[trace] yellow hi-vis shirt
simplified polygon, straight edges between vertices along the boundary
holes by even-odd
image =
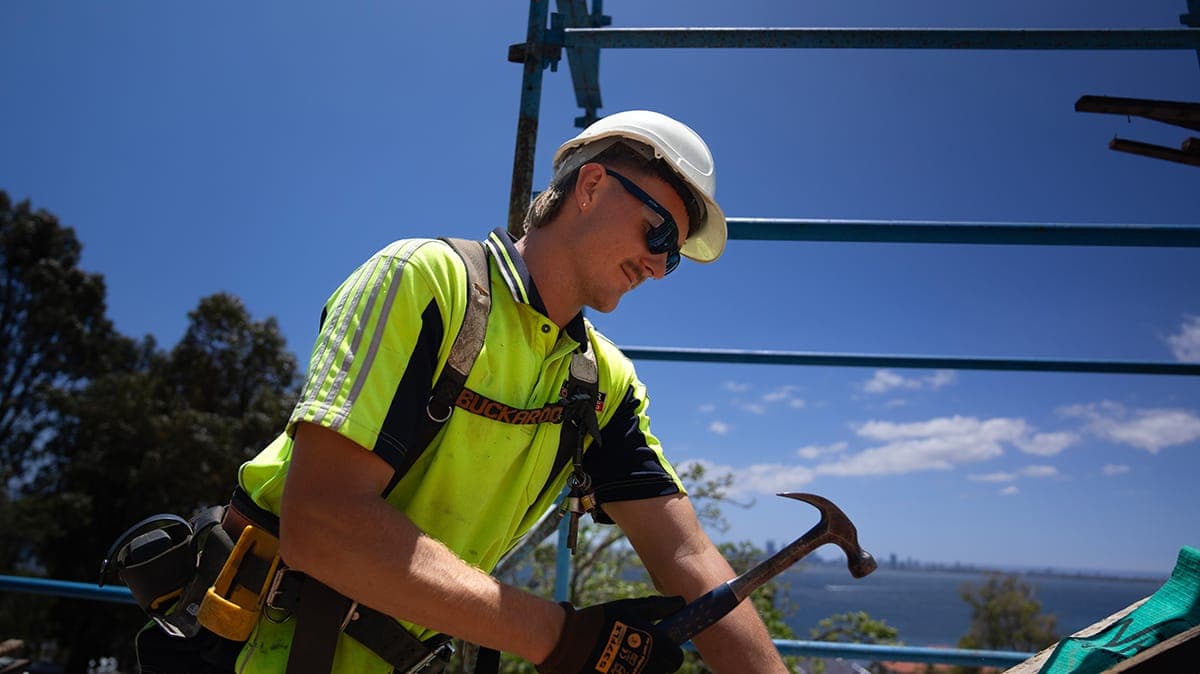
[[[448,245],[437,239],[398,240],[377,253],[346,279],[325,304],[321,330],[312,353],[305,386],[285,432],[240,469],[239,483],[260,507],[278,515],[296,423],[309,421],[339,432],[395,467],[402,465],[426,407],[431,388],[445,365],[468,302],[465,264]],[[513,408],[536,409],[557,402],[568,379],[571,354],[581,343],[595,349],[599,378],[601,446],[592,450],[589,437],[584,461],[600,504],[683,492],[683,487],[649,428],[646,393],[630,361],[579,314],[561,331],[546,315],[545,307],[510,235],[498,228],[486,239],[492,300],[484,344],[465,385],[472,391]],[[569,464],[546,488],[559,446],[561,424],[513,424],[456,407],[448,422],[385,498],[427,534],[441,541],[468,563],[489,572],[551,506],[570,474]],[[237,660],[238,673],[284,672],[295,621],[278,623],[262,618]],[[392,668],[350,637],[340,635],[335,658],[334,673],[387,674]],[[422,640],[435,634],[414,624],[402,623]],[[370,607],[372,597],[352,597]]]

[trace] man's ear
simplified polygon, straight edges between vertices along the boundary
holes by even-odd
[[[582,210],[586,209],[595,199],[595,194],[599,188],[599,184],[606,173],[604,167],[596,163],[588,163],[580,167],[574,189],[574,196],[578,207]]]

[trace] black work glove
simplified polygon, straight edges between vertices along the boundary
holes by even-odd
[[[556,645],[545,661],[536,667],[541,674],[663,674],[677,671],[683,662],[683,651],[662,631],[655,627],[653,623],[683,608],[686,603],[682,597],[649,596],[641,598],[618,600],[577,610],[568,603],[562,604],[567,611],[566,622]]]

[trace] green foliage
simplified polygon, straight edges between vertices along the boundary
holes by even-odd
[[[810,638],[815,641],[875,644],[899,644],[899,633],[897,629],[889,625],[884,621],[871,618],[869,614],[862,611],[834,615],[819,622],[817,627],[810,630]],[[812,663],[808,670],[815,674],[821,674],[825,668],[823,661],[817,660]],[[880,663],[872,663],[866,668],[872,672],[879,673],[885,671]]]
[[[810,630],[810,639],[817,641],[859,643],[876,644],[898,644],[899,631],[884,621],[872,619],[864,610],[834,615],[819,622],[818,627]]]
[[[105,284],[100,276],[78,270],[81,246],[71,228],[61,226],[55,216],[43,210],[34,211],[28,201],[13,205],[7,194],[0,190],[0,488],[6,488],[10,480],[20,475],[35,455],[39,443],[56,422],[52,401],[57,391],[68,390],[106,367],[104,357],[113,328],[105,315]],[[20,560],[11,546],[0,546],[0,572],[11,572]],[[1,505],[10,497],[5,493]]]
[[[7,471],[0,495],[0,539],[19,542],[19,554],[0,553],[1,571],[92,583],[107,547],[125,527],[150,514],[170,512],[187,516],[202,507],[226,502],[235,483],[237,467],[273,438],[287,419],[297,391],[297,366],[273,319],[253,321],[238,298],[223,293],[204,298],[190,314],[188,331],[174,349],[164,352],[148,337],[138,341],[115,334],[104,314],[104,285],[101,277],[76,270],[80,248],[72,233],[46,212],[31,213],[26,203],[13,208],[0,192],[0,234],[4,256],[3,327],[0,344],[5,356],[4,378],[20,382],[0,392],[0,465]],[[31,643],[56,642],[68,653],[67,672],[83,672],[88,658],[113,654],[131,663],[131,639],[146,617],[134,606],[7,594],[0,597],[0,636],[19,636]]]
[[[965,583],[960,587],[960,595],[972,608],[972,621],[968,633],[958,640],[958,646],[967,649],[993,649],[1035,652],[1058,640],[1055,615],[1041,615],[1041,603],[1036,600],[1033,587],[1013,574],[989,573],[983,584]],[[974,672],[977,668],[956,668],[957,672]]]

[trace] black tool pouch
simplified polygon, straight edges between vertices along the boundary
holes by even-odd
[[[103,587],[114,571],[130,590],[136,602],[159,627],[171,637],[193,638],[201,629],[196,617],[202,598],[233,548],[233,542],[219,525],[224,507],[212,507],[202,511],[189,521],[175,515],[166,514],[151,516],[127,529],[111,546],[102,565],[99,584]]]

